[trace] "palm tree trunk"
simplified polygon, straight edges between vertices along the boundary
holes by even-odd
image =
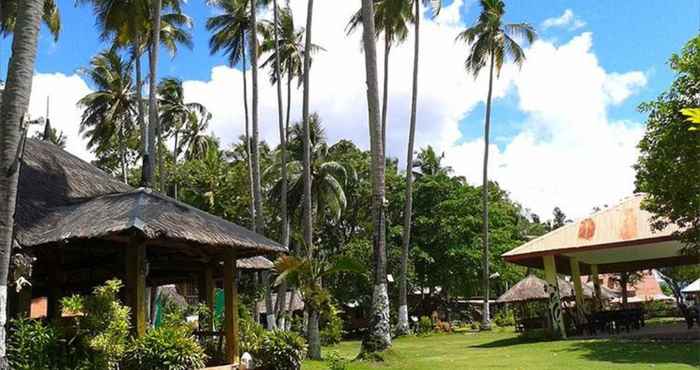
[[[177,168],[178,150],[178,142],[179,130],[176,128],[174,132],[174,136],[173,157],[173,168],[174,172]],[[173,180],[173,198],[177,200],[178,198],[178,189],[177,182]]]
[[[124,128],[121,124],[119,131],[119,145],[121,166],[122,172],[123,182],[128,185],[128,169],[126,149]]]
[[[303,129],[304,133],[303,144],[303,231],[305,246],[310,259],[313,257],[313,228],[311,196],[311,162],[309,106],[310,74],[310,52],[304,52],[303,91]],[[305,51],[311,50],[313,4],[313,0],[307,0],[307,16],[305,42]]]
[[[418,77],[419,50],[420,30],[420,1],[414,0],[415,6],[415,13],[414,34],[415,38],[414,47],[414,57],[412,95],[409,136],[406,161],[406,180],[404,218],[404,225],[402,239],[401,272],[399,283],[399,303],[397,333],[400,335],[407,334],[409,330],[407,299],[407,280],[408,264],[412,219],[413,161],[413,156],[417,109]]]
[[[381,351],[389,347],[391,343],[389,313],[389,305],[386,274],[385,228],[385,161],[382,140],[382,131],[380,119],[378,86],[376,45],[374,38],[375,33],[373,0],[362,0],[363,38],[363,44],[365,52],[365,60],[371,156],[372,196],[374,285],[370,317],[370,325],[367,336],[362,342],[362,352],[372,352]]]
[[[277,328],[274,308],[272,300],[272,291],[271,286],[272,282],[270,276],[271,275],[270,271],[265,271],[263,274],[263,281],[265,292],[265,298],[264,298],[266,310],[266,321],[268,330],[274,330]]]
[[[482,278],[483,288],[483,307],[481,328],[484,330],[490,329],[489,280],[490,275],[489,270],[489,224],[488,201],[489,194],[488,189],[488,168],[489,148],[490,120],[492,93],[493,82],[494,62],[493,54],[491,54],[490,60],[489,83],[486,105],[485,123],[484,144],[483,180],[482,189],[482,202],[483,212],[482,216],[483,230],[482,243],[483,241],[483,274]]]
[[[279,37],[278,32],[279,18],[277,0],[273,0],[274,31],[275,53],[275,69],[277,93],[278,115],[281,157],[281,193],[280,212],[282,229],[281,236],[281,242],[283,246],[288,247],[289,243],[289,233],[290,227],[288,219],[287,192],[288,187],[287,172],[287,151],[285,123],[284,120],[282,86],[280,63]],[[285,316],[282,312],[285,305],[286,292],[287,284],[284,282],[279,285],[275,312],[278,313],[279,327],[285,329]]]
[[[160,29],[160,20],[161,0],[152,0],[152,10],[153,14],[152,25],[152,41],[148,52],[149,56],[149,120],[147,134],[148,143],[146,153],[144,157],[143,178],[142,182],[144,186],[153,188],[154,184],[154,177],[156,153],[156,133],[158,126],[158,112],[157,89],[157,70]]]
[[[241,40],[243,47],[241,48],[242,62],[243,92],[243,101],[245,120],[245,137],[246,159],[248,167],[248,172],[250,191],[250,200],[249,211],[251,219],[251,230],[255,232],[256,230],[256,221],[255,200],[253,182],[253,168],[251,158],[251,149],[249,131],[249,117],[248,106],[247,89],[246,66],[245,41],[245,37],[241,36],[243,40]]]
[[[7,369],[5,323],[6,325],[7,289],[10,258],[12,250],[15,209],[18,190],[19,168],[15,163],[19,159],[20,127],[23,116],[27,110],[31,93],[33,74],[37,53],[37,45],[41,17],[43,13],[44,0],[20,0],[18,6],[15,30],[12,46],[12,53],[9,63],[5,89],[2,93],[2,98],[0,104],[0,369]]]
[[[291,84],[293,77],[293,72],[291,69],[288,71],[287,80],[287,102],[286,113],[285,134],[285,138],[288,133],[289,133],[290,124],[291,96]]]
[[[305,42],[305,47],[303,71],[303,128],[304,134],[303,145],[303,231],[305,247],[310,260],[312,259],[314,254],[313,239],[313,218],[311,186],[312,186],[311,171],[311,151],[309,106],[310,78],[310,56],[312,33],[313,0],[307,0],[307,16]],[[307,330],[308,339],[310,344],[309,349],[309,359],[321,360],[320,338],[318,324],[318,312],[312,305],[308,305],[310,308]]]
[[[254,195],[256,232],[264,235],[264,218],[262,204],[262,195],[260,174],[259,151],[259,135],[258,112],[258,60],[257,39],[256,0],[250,0],[251,8],[251,61],[252,83],[252,153],[251,160],[253,168],[253,185]]]
[[[309,359],[321,359],[321,347],[320,343],[319,320],[320,316],[318,311],[313,307],[309,309],[309,316],[307,324],[307,332],[309,347]]]
[[[381,129],[382,135],[381,139],[383,151],[386,152],[386,130],[387,120],[388,98],[388,91],[389,69],[389,58],[391,46],[391,38],[389,33],[385,31],[385,37],[384,44],[385,48],[384,53],[384,63],[383,94],[381,124]]]
[[[136,85],[136,89],[135,93],[137,102],[137,122],[141,131],[142,153],[142,171],[141,186],[145,186],[149,185],[146,183],[148,170],[147,167],[149,163],[148,158],[148,154],[150,150],[148,147],[148,128],[144,119],[144,107],[142,95],[142,87],[143,81],[142,81],[141,58],[140,41],[138,39],[134,44],[132,53],[135,60]]]

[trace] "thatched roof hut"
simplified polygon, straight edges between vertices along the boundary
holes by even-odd
[[[292,312],[298,311],[302,311],[304,308],[304,303],[302,297],[298,291],[294,290],[293,292],[289,291],[286,293],[286,297],[285,301],[288,306],[292,296],[293,298],[291,309]],[[257,312],[260,314],[265,315],[267,311],[266,308],[265,301],[264,299],[257,302]],[[277,294],[273,292],[272,297],[272,302],[276,302],[277,298]]]
[[[245,258],[237,260],[237,266],[239,270],[250,270],[257,271],[266,270],[270,270],[274,268],[274,263],[268,259],[262,256],[256,256],[254,257]]]
[[[497,303],[504,303],[525,302],[539,300],[545,300],[550,298],[545,289],[547,282],[534,275],[529,275],[516,284],[497,299]],[[573,299],[575,295],[573,284],[558,277],[559,292],[561,299]],[[592,285],[582,284],[583,293],[586,298],[592,298],[595,294]],[[606,299],[612,298],[601,286],[601,298]]]

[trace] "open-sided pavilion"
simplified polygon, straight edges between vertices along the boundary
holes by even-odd
[[[583,292],[580,275],[591,275],[597,296],[600,296],[599,273],[627,272],[662,267],[700,263],[700,257],[681,253],[684,244],[674,236],[678,229],[675,225],[670,225],[662,230],[655,230],[651,227],[652,214],[640,208],[645,194],[635,194],[616,205],[597,212],[586,218],[564,226],[524,244],[502,255],[506,261],[519,265],[543,269],[548,283],[554,288],[557,273],[570,274],[575,287],[577,307],[583,307]],[[555,288],[550,290],[553,302],[550,306],[550,316],[554,316],[552,322],[559,322],[559,328],[553,329],[563,331],[564,326],[561,312],[557,312],[559,299]]]
[[[48,319],[60,316],[59,301],[61,297],[76,293],[85,293],[115,276],[125,282],[125,301],[131,308],[134,332],[137,336],[145,334],[147,313],[147,288],[162,285],[198,281],[200,301],[213,307],[217,281],[223,286],[225,296],[224,335],[226,339],[226,360],[233,364],[238,360],[237,281],[237,260],[262,255],[272,255],[287,252],[283,246],[249,230],[148,189],[136,189],[118,181],[92,165],[46,142],[27,139],[20,174],[15,231],[17,252],[35,257],[30,288],[23,288],[11,302],[11,312],[27,312],[32,297],[48,297]],[[246,259],[243,264],[259,261]]]

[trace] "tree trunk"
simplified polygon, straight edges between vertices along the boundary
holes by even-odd
[[[308,351],[308,357],[313,360],[322,360],[321,351],[320,337],[319,326],[319,313],[315,308],[310,308],[307,331],[309,344]]]
[[[289,244],[289,233],[290,227],[288,219],[287,192],[288,187],[287,172],[287,151],[285,123],[284,120],[282,86],[279,52],[279,37],[278,32],[279,18],[277,0],[273,0],[274,33],[275,51],[275,72],[277,92],[278,118],[281,158],[281,193],[280,212],[282,229],[280,243],[287,248]],[[286,291],[287,282],[283,282],[278,288],[275,312],[278,316],[279,323],[278,327],[285,329],[285,316],[282,311],[285,305]]]
[[[629,280],[629,273],[625,272],[621,272],[623,273],[620,273],[620,280],[622,299],[622,305],[623,309],[626,309],[628,304],[628,296],[627,298],[628,292],[627,287]]]
[[[489,224],[488,201],[488,164],[489,150],[490,118],[492,93],[494,62],[493,53],[490,58],[489,84],[486,105],[484,143],[485,143],[484,152],[483,173],[482,200],[483,213],[482,217],[483,229],[483,262],[483,282],[483,307],[481,328],[484,330],[489,330],[491,326],[490,321],[489,288]]]
[[[256,220],[255,201],[253,181],[253,169],[251,157],[251,149],[249,131],[249,117],[248,106],[247,89],[246,66],[245,41],[245,37],[241,37],[243,38],[242,42],[243,46],[241,49],[242,61],[243,93],[245,122],[245,137],[246,159],[248,167],[248,172],[250,191],[250,200],[249,211],[251,219],[251,230],[255,232],[256,230]]]
[[[384,60],[383,93],[381,123],[381,129],[382,135],[381,140],[384,153],[386,153],[386,130],[387,120],[388,98],[388,91],[389,69],[389,58],[391,47],[391,38],[390,33],[385,31],[385,36],[384,45],[385,47]]]
[[[371,155],[372,196],[374,285],[370,317],[370,325],[367,336],[362,342],[362,352],[371,352],[382,351],[391,345],[389,314],[389,306],[386,273],[385,228],[385,179],[384,175],[385,167],[385,159],[382,141],[382,131],[380,119],[376,46],[374,37],[375,33],[373,0],[362,0],[363,38],[363,44],[365,52],[365,60],[367,91],[369,130],[370,137]]]
[[[304,64],[303,79],[303,130],[304,132],[303,145],[303,233],[305,246],[309,257],[313,259],[313,229],[311,195],[311,153],[309,112],[310,66],[310,53],[311,47],[313,4],[313,0],[307,0],[307,16],[305,42]]]
[[[289,132],[290,125],[291,95],[291,84],[293,77],[293,72],[291,69],[288,73],[287,80],[287,101],[286,114],[285,133],[285,137]]]
[[[408,318],[407,295],[407,279],[408,265],[412,219],[412,200],[413,178],[412,172],[413,164],[413,153],[415,134],[417,107],[418,79],[419,46],[420,34],[420,1],[414,0],[415,12],[414,35],[415,35],[413,77],[410,123],[406,162],[406,180],[404,218],[404,225],[402,239],[401,272],[399,279],[399,303],[397,333],[400,335],[408,334],[410,330]]]
[[[124,129],[123,125],[120,125],[119,134],[120,158],[123,182],[128,185],[128,168],[127,159],[125,138]]]
[[[260,173],[259,135],[258,112],[258,60],[257,39],[256,0],[250,0],[251,10],[251,61],[252,83],[252,151],[251,162],[253,169],[253,185],[254,195],[256,232],[264,235],[264,219],[262,201],[262,195]]]
[[[173,159],[173,168],[175,172],[177,168],[178,150],[178,141],[179,131],[176,126],[174,133]],[[177,200],[178,198],[178,190],[177,181],[173,181],[173,198]]]
[[[274,330],[277,328],[274,308],[272,300],[271,278],[270,280],[271,271],[264,271],[263,274],[263,281],[265,292],[265,298],[264,298],[266,310],[266,321],[268,330]]]
[[[137,123],[141,132],[142,167],[141,172],[141,177],[140,186],[150,186],[150,184],[146,182],[148,180],[147,175],[150,171],[147,167],[150,163],[148,159],[148,155],[150,152],[150,148],[148,148],[148,126],[144,119],[144,107],[142,95],[142,81],[141,58],[140,40],[136,40],[133,49],[133,53],[135,61],[136,85],[136,89],[135,93],[137,102]]]
[[[41,17],[43,13],[44,0],[20,0],[17,9],[17,14],[15,30],[5,87],[0,104],[0,369],[7,369],[5,324],[6,318],[8,274],[13,241],[13,232],[16,201],[18,191],[19,167],[16,163],[19,153],[20,135],[22,119],[27,110],[31,93],[33,74],[37,52],[37,45]]]
[[[152,23],[152,38],[149,50],[149,118],[147,133],[147,145],[144,157],[144,164],[142,170],[143,175],[142,182],[143,186],[153,188],[154,186],[154,177],[156,153],[156,133],[158,126],[157,76],[158,51],[160,44],[159,38],[160,34],[160,20],[161,0],[152,0],[152,10],[153,14]]]

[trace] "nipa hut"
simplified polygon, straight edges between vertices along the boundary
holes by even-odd
[[[50,320],[59,316],[58,302],[61,297],[75,293],[84,293],[108,279],[116,277],[125,282],[124,299],[132,309],[135,335],[143,335],[146,327],[146,288],[195,280],[199,281],[201,301],[213,306],[215,284],[223,285],[226,304],[223,334],[226,339],[226,358],[232,364],[238,360],[237,285],[237,260],[262,255],[272,255],[287,252],[283,246],[249,230],[168,197],[143,188],[136,189],[118,181],[92,165],[46,142],[27,139],[21,168],[15,230],[15,239],[19,252],[33,257],[31,287],[22,289],[13,300],[14,312],[27,312],[32,297],[48,297],[48,313]]]

